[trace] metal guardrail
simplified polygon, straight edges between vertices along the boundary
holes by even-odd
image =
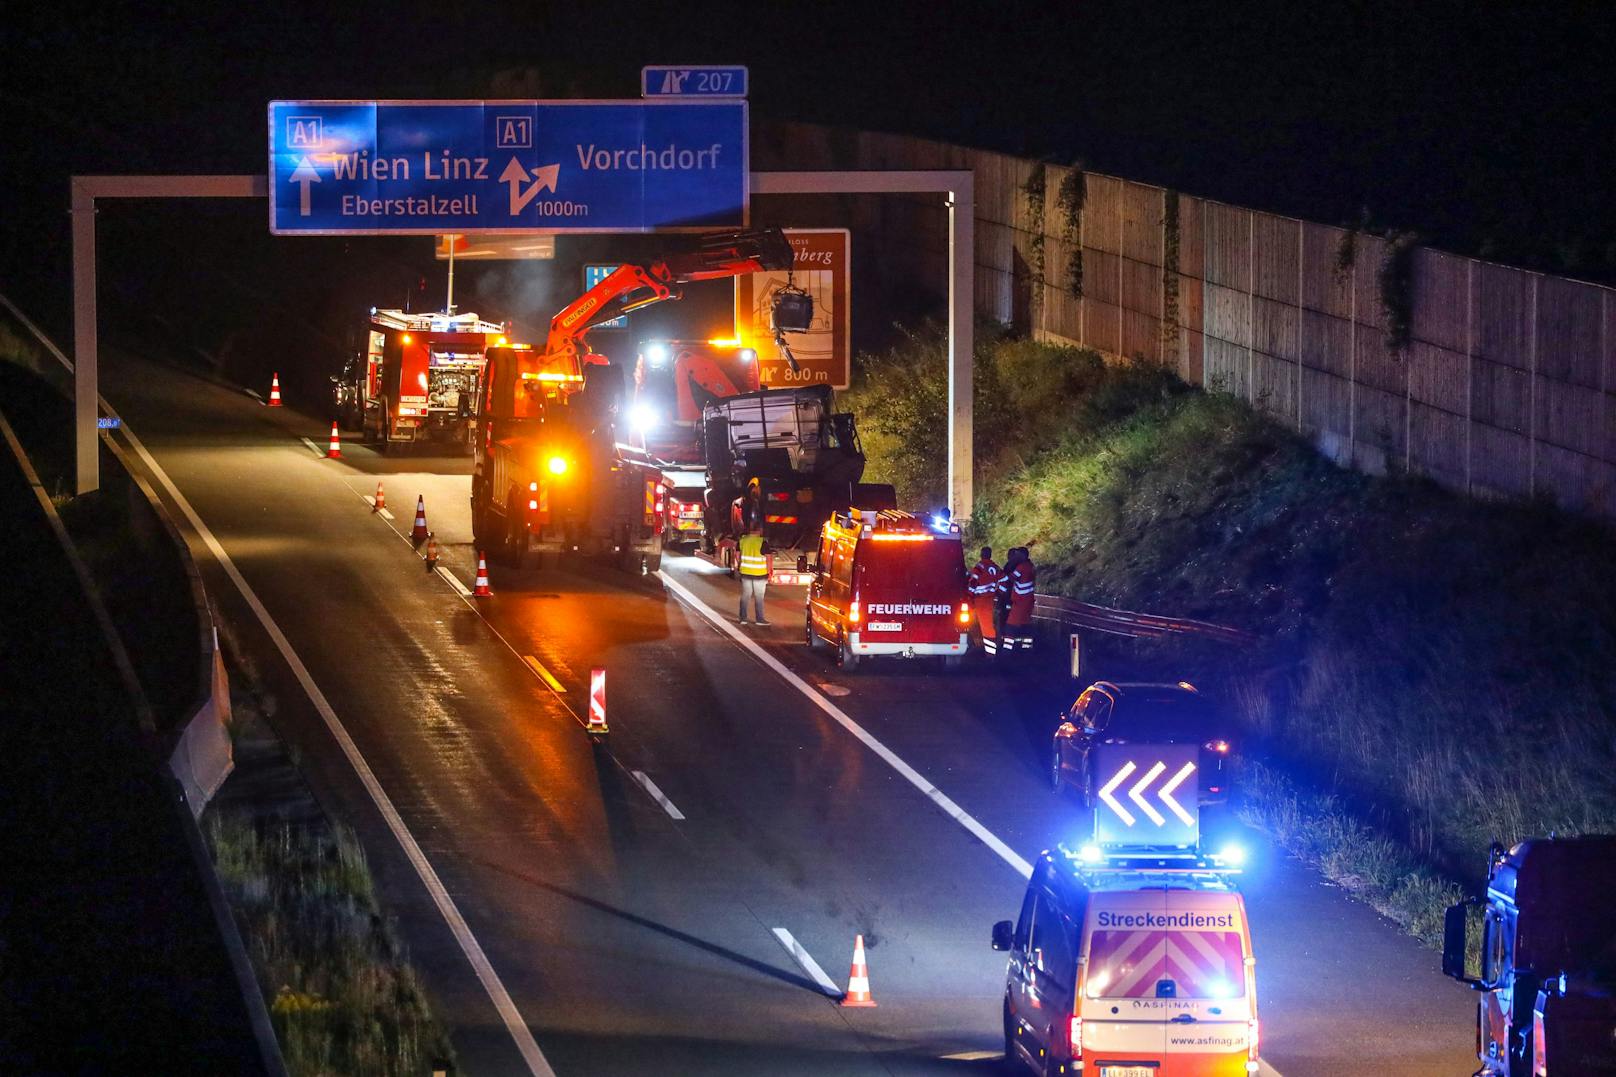
[[[1035,594],[1034,614],[1036,620],[1053,621],[1073,628],[1132,638],[1155,638],[1171,635],[1187,635],[1235,645],[1244,645],[1256,641],[1252,634],[1230,627],[1204,621],[1108,608],[1056,595]]]

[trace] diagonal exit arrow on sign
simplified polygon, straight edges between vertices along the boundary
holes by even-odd
[[[531,173],[535,181],[523,192],[522,183],[529,178],[529,170],[514,156],[498,177],[498,181],[509,185],[510,216],[518,216],[541,191],[548,190],[552,192],[556,190],[560,167],[559,163],[534,168]]]

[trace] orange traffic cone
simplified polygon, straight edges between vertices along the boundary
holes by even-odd
[[[272,374],[272,383],[268,400],[266,406],[273,407],[283,407],[278,379],[278,372]]]
[[[373,512],[379,512],[385,508],[385,498],[383,486],[383,482],[379,479],[373,503]]]
[[[424,542],[428,533],[424,505],[424,495],[418,495],[418,501],[415,519],[412,529],[411,538],[412,545],[417,548]]]
[[[341,459],[340,437],[337,422],[333,421],[327,455],[327,458],[336,459]]]
[[[474,584],[473,597],[491,597],[492,593],[489,584],[485,555],[479,550],[477,572]]]
[[[435,569],[441,554],[441,548],[433,533],[429,532],[426,543],[424,557],[427,570],[431,572]]]
[[[874,1007],[878,1004],[872,998],[868,976],[864,942],[862,934],[857,934],[849,979],[849,988],[839,1004],[844,1007]]]
[[[609,730],[606,720],[605,699],[606,672],[604,668],[592,668],[590,680],[590,697],[588,718],[586,724],[586,730],[590,735],[608,734]]]

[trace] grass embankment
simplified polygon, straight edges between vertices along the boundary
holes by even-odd
[[[365,857],[353,833],[342,825],[259,820],[237,808],[210,812],[205,826],[221,881],[243,927],[287,1067],[293,1075],[426,1073],[432,1060],[453,1057],[446,1037],[432,1015],[418,979],[377,906]]]
[[[1541,505],[1472,502],[1418,480],[1373,478],[1337,468],[1300,439],[1227,394],[1194,391],[1162,371],[1132,363],[1106,367],[1094,353],[984,335],[976,352],[978,491],[975,531],[995,545],[1032,544],[1042,588],[1112,605],[1201,617],[1253,630],[1262,642],[1242,651],[1172,644],[1154,648],[1190,675],[1213,681],[1234,706],[1259,765],[1246,789],[1253,819],[1429,942],[1448,894],[1438,876],[1478,882],[1488,841],[1616,828],[1616,722],[1616,549],[1606,528]],[[943,352],[937,335],[921,332],[890,352],[867,358],[845,402],[859,412],[874,481],[895,481],[906,503],[938,499],[942,488]]]

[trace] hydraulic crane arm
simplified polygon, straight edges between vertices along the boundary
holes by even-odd
[[[680,297],[680,286],[690,282],[734,277],[753,272],[790,270],[794,256],[782,231],[772,228],[706,235],[695,251],[665,255],[645,265],[624,264],[558,313],[551,322],[545,350],[547,363],[570,365],[575,372],[581,370],[585,335],[592,326],[651,304]]]

